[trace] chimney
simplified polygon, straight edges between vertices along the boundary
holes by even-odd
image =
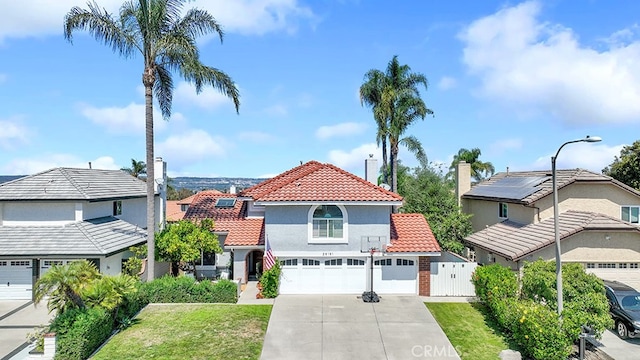
[[[461,206],[461,199],[462,195],[471,189],[471,171],[470,164],[464,161],[460,161],[456,167],[456,177],[455,175],[456,183],[456,197],[458,201],[458,205]]]
[[[368,157],[365,161],[365,180],[369,181],[375,185],[377,185],[377,181],[378,169],[377,159],[373,158],[374,154],[369,154],[369,159]]]
[[[236,187],[235,185],[231,185],[229,191],[230,194],[236,194]]]

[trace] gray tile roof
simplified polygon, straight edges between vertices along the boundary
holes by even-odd
[[[119,198],[146,197],[146,183],[120,170],[79,169],[73,168],[55,168],[46,171],[0,184],[0,200],[97,200]]]
[[[96,256],[113,254],[132,246],[137,245],[146,241],[146,230],[129,223],[113,217],[103,217],[61,226],[32,226],[28,227],[14,226],[0,226],[0,256],[47,256],[51,255],[70,256]]]
[[[525,204],[531,204],[540,199],[553,193],[551,171],[527,171],[525,172],[504,172],[496,174],[489,179],[475,186],[469,191],[465,193],[462,197],[468,199],[482,199],[509,202],[515,202]],[[627,191],[631,192],[640,197],[640,192],[608,176],[582,169],[556,170],[558,190],[575,182],[588,183],[610,183]],[[514,186],[505,187],[505,185],[519,185],[520,189]],[[519,177],[522,181],[517,181]],[[509,181],[505,179],[514,179]]]
[[[507,220],[477,232],[464,239],[466,244],[481,248],[511,260],[516,261],[540,249],[551,245],[555,242],[554,229],[554,218],[549,218],[535,224],[523,225]],[[603,214],[570,210],[559,215],[559,232],[561,241],[577,233],[587,230],[618,231],[636,231],[640,232],[640,228],[629,223]]]

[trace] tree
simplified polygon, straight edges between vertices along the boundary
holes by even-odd
[[[138,161],[132,158],[131,161],[131,166],[130,168],[124,167],[120,170],[124,171],[137,178],[141,175],[146,175],[146,165],[144,161]]]
[[[438,242],[443,250],[461,254],[464,248],[463,239],[472,232],[470,220],[470,215],[462,213],[456,199],[451,183],[446,181],[442,175],[430,167],[419,167],[412,170],[399,164],[398,174],[399,192],[404,198],[404,204],[400,211],[408,213],[420,213],[425,216]]]
[[[385,72],[374,69],[368,71],[365,75],[365,82],[360,89],[360,97],[362,102],[372,108],[376,122],[378,126],[377,141],[383,144],[383,166],[387,163],[385,143],[383,139],[388,140],[389,148],[389,160],[391,171],[391,188],[394,193],[398,191],[397,177],[399,145],[404,145],[409,150],[414,153],[423,166],[427,163],[426,155],[421,144],[415,136],[404,136],[409,126],[418,119],[423,119],[427,115],[432,115],[433,111],[427,107],[420,96],[419,85],[423,85],[426,91],[428,85],[426,77],[419,73],[413,73],[408,65],[400,65],[396,55],[388,64]]]
[[[145,124],[146,164],[154,164],[154,142],[153,99],[155,94],[164,120],[170,119],[173,90],[173,74],[177,73],[186,81],[194,84],[197,93],[201,92],[203,86],[212,86],[233,100],[237,113],[239,109],[239,92],[233,80],[226,74],[218,69],[204,65],[200,60],[196,38],[209,34],[217,34],[222,42],[224,32],[212,15],[205,11],[197,9],[190,9],[181,17],[184,3],[188,0],[134,0],[126,2],[121,6],[119,16],[114,17],[94,1],[87,4],[88,9],[73,7],[66,15],[64,21],[64,37],[72,43],[73,30],[86,30],[98,41],[112,48],[113,51],[126,58],[139,54],[143,61],[142,83],[145,90]],[[147,182],[147,222],[148,264],[147,268],[148,280],[155,278],[155,219],[154,166],[148,166],[146,177],[152,180]]]
[[[640,140],[637,140],[631,145],[624,146],[620,153],[620,157],[616,156],[611,164],[603,169],[602,173],[611,177],[623,183],[636,189],[640,190]]]
[[[191,264],[195,276],[197,279],[196,268],[196,260],[200,259],[204,253],[221,253],[222,250],[219,244],[217,236],[212,232],[214,225],[213,220],[209,219],[203,219],[197,223],[187,220],[182,220],[176,223],[170,224],[159,234],[156,243],[158,256],[167,261]]]
[[[454,176],[456,168],[459,162],[464,161],[470,164],[471,171],[471,175],[475,180],[476,182],[480,182],[491,176],[495,173],[495,168],[491,162],[483,162],[479,160],[482,151],[478,148],[474,148],[470,150],[462,147],[454,157],[450,167],[447,177],[451,178]]]
[[[50,312],[55,310],[60,314],[72,308],[85,308],[85,304],[81,296],[83,289],[96,279],[101,277],[95,265],[85,260],[78,260],[65,265],[54,265],[35,283],[34,300],[35,304],[41,302],[45,296],[49,296],[48,303],[48,308]]]

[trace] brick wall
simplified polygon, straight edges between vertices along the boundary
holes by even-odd
[[[430,296],[430,257],[426,256],[420,256],[419,259],[419,267],[418,271],[419,271],[418,277],[419,287],[419,296]]]

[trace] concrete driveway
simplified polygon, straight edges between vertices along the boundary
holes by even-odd
[[[601,341],[596,340],[592,341],[601,350],[616,360],[635,360],[639,358],[638,353],[640,350],[640,339],[636,338],[621,340],[613,330],[606,330],[603,334]]]
[[[261,356],[262,360],[306,359],[310,360],[329,359],[411,359],[461,359],[429,311],[417,296],[382,296],[380,303],[365,303],[355,295],[281,295],[276,298],[266,334]]]
[[[40,304],[38,307],[34,307],[33,303],[29,301],[20,301],[0,300],[0,360],[10,359],[23,348],[25,347],[26,339],[27,334],[33,332],[34,328],[40,325],[48,324],[52,316],[49,314],[45,303]]]

